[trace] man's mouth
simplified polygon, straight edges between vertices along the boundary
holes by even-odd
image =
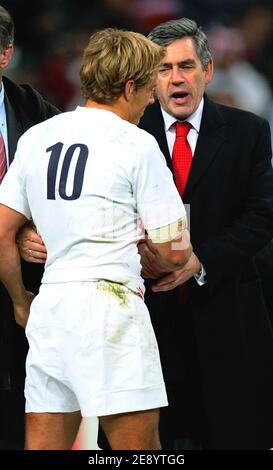
[[[185,103],[187,98],[189,95],[189,93],[185,92],[175,92],[170,95],[171,99],[173,99],[174,100],[176,104],[183,104]]]

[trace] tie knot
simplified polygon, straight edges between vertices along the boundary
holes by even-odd
[[[177,121],[175,124],[176,130],[176,137],[183,137],[184,139],[187,137],[188,133],[192,126],[189,122],[186,121],[182,122]]]

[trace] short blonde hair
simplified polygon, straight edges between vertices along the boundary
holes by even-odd
[[[115,102],[123,92],[125,85],[129,80],[133,80],[137,89],[143,87],[152,81],[165,53],[165,50],[151,41],[140,33],[109,28],[96,32],[90,37],[88,45],[84,52],[80,73],[82,94],[85,99],[90,99],[98,103],[104,104]]]

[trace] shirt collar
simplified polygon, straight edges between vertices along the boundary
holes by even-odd
[[[202,115],[204,104],[204,99],[203,97],[196,111],[190,116],[186,119],[198,133],[199,133],[201,122]],[[161,107],[161,109],[164,121],[165,126],[165,130],[166,132],[170,130],[170,129],[177,120],[176,118],[168,113]]]

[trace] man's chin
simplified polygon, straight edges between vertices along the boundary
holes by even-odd
[[[183,105],[172,105],[170,108],[170,113],[178,119],[181,120],[186,119],[189,115],[193,114],[192,113],[191,109],[187,106]]]

